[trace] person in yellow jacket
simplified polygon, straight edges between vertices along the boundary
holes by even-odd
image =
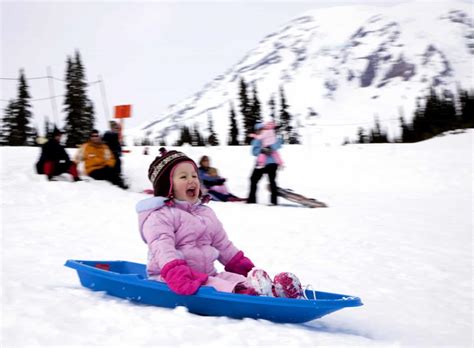
[[[91,133],[89,141],[82,145],[76,154],[75,161],[78,165],[83,160],[85,164],[85,171],[87,175],[97,180],[106,180],[124,189],[129,188],[124,183],[119,174],[113,169],[115,164],[115,157],[107,145],[102,142],[98,131],[94,129]]]

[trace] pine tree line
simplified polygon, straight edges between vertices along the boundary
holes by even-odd
[[[439,96],[433,88],[431,88],[429,94],[426,98],[426,103],[422,107],[419,102],[414,113],[414,117],[411,124],[407,124],[401,116],[400,121],[402,132],[400,142],[408,143],[422,141],[430,138],[447,131],[458,129],[474,128],[474,90],[469,91],[458,88],[457,98],[449,91],[445,91]]]
[[[66,145],[69,147],[74,147],[81,144],[87,140],[91,131],[94,127],[95,118],[93,105],[91,101],[87,96],[86,91],[87,85],[85,73],[85,69],[78,51],[76,51],[74,57],[67,57],[66,66],[66,91],[64,105],[64,110],[66,113],[65,126],[64,130],[66,137]],[[38,136],[38,130],[31,126],[32,111],[30,102],[31,98],[23,69],[21,69],[19,78],[18,97],[9,101],[6,107],[2,118],[0,138],[0,145],[17,146],[21,146],[36,145],[36,140]],[[46,118],[44,124],[45,136],[48,137],[57,125],[53,124]]]
[[[195,124],[193,128],[186,126],[182,126],[180,129],[180,135],[178,139],[174,144],[174,146],[181,146],[185,144],[188,144],[192,146],[207,146],[205,145],[215,146],[219,145],[219,141],[217,135],[214,130],[213,120],[211,115],[208,115],[208,137],[204,137],[201,133],[197,124]],[[163,146],[167,146],[164,142],[159,145]]]
[[[253,138],[249,135],[255,132],[255,125],[263,121],[261,102],[259,98],[256,83],[248,84],[242,77],[239,81],[238,102],[238,110],[242,116],[243,138],[242,143],[239,139],[241,132],[238,125],[237,118],[237,112],[233,102],[230,102],[229,129],[227,145],[248,145]],[[273,94],[268,102],[271,118],[278,126],[277,131],[283,138],[284,142],[292,144],[300,144],[300,137],[292,125],[293,117],[289,111],[289,106],[286,99],[284,90],[281,86],[279,90],[280,109],[278,111]],[[213,121],[211,115],[208,115],[208,138],[202,136],[196,123],[193,128],[185,125],[180,128],[180,134],[178,140],[172,145],[179,146],[184,144],[188,144],[192,146],[204,146],[208,145],[213,146],[219,145],[218,137],[213,128]]]
[[[440,96],[436,92],[434,88],[430,88],[430,92],[424,99],[426,100],[423,105],[418,101],[412,122],[408,124],[401,115],[400,117],[401,137],[392,142],[410,143],[426,140],[447,131],[458,129],[474,128],[474,91],[465,90],[458,88],[457,98],[451,91],[444,91]],[[378,118],[375,118],[375,127],[366,131],[361,126],[358,130],[357,139],[354,143],[384,143],[391,142],[388,137],[386,132],[381,127]],[[346,138],[344,144],[350,143]]]
[[[249,85],[242,77],[239,82],[239,107],[243,122],[243,131],[244,139],[243,144],[250,144],[252,137],[249,135],[255,132],[254,127],[263,120],[260,100],[258,96],[257,86],[255,82],[253,83],[251,93]],[[284,142],[292,144],[300,144],[300,136],[294,129],[292,125],[293,119],[293,115],[289,112],[289,108],[283,87],[279,87],[280,108],[277,113],[275,98],[272,94],[268,103],[271,118],[278,126],[277,131],[283,138]],[[239,139],[239,130],[236,119],[236,113],[232,102],[230,108],[230,128],[228,145],[240,145]]]

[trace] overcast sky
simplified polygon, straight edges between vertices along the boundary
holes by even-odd
[[[104,82],[106,99],[102,97],[100,85],[95,83],[88,88],[88,96],[94,101],[98,128],[104,130],[106,126],[105,101],[111,117],[114,104],[133,104],[133,118],[126,121],[126,126],[134,126],[156,118],[168,105],[176,103],[198,91],[207,83],[236,63],[262,39],[296,16],[314,8],[357,3],[384,5],[403,1],[313,1],[300,2],[238,1],[199,2],[195,1],[141,2],[135,1],[41,2],[1,1],[1,78],[18,78],[19,69],[24,68],[27,78],[47,76],[47,67],[51,68],[54,77],[64,79],[66,58],[76,50],[80,51],[89,81],[96,81],[101,75]],[[44,115],[54,122],[53,105],[49,99],[32,102],[36,122],[42,132]],[[33,100],[50,97],[50,88],[47,79],[28,80]],[[3,111],[8,100],[17,96],[17,80],[1,80],[1,105]],[[65,91],[62,81],[54,80],[54,95],[63,95]],[[59,112],[63,107],[63,98],[55,98]],[[64,116],[61,112],[56,119],[62,127]]]

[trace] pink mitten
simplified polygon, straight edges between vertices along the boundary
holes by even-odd
[[[200,286],[206,282],[208,278],[208,275],[203,273],[197,272],[191,269],[187,264],[185,260],[177,259],[167,263],[161,270],[160,274],[173,292],[182,295],[191,295],[197,292]]]
[[[255,266],[252,262],[251,260],[244,256],[244,252],[240,251],[235,255],[234,255],[230,261],[226,264],[225,269],[226,271],[243,275],[243,276],[247,276],[248,272]]]

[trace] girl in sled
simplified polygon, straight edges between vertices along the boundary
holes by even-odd
[[[301,298],[303,293],[300,281],[293,274],[286,272],[278,274],[272,281],[265,271],[254,268],[252,261],[230,241],[222,225],[211,208],[206,205],[208,198],[202,196],[196,163],[182,152],[169,151],[154,160],[149,167],[148,176],[153,185],[154,197],[143,200],[136,205],[139,218],[139,227],[142,238],[149,248],[147,270],[150,279],[166,282],[171,290],[182,295],[193,295],[203,285],[210,286],[219,291],[243,294],[296,298]],[[216,259],[225,266],[225,272],[218,272],[213,265]]]

